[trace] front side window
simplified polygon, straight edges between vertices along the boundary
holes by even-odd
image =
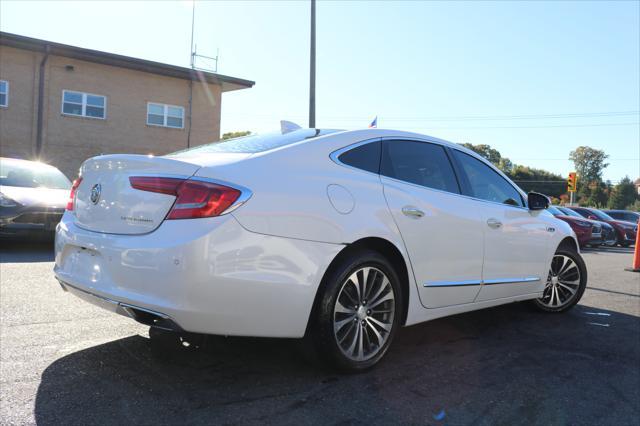
[[[63,114],[79,116],[84,117],[104,119],[106,116],[106,97],[101,95],[96,95],[87,93],[63,90],[63,103],[62,110]]]
[[[388,140],[383,142],[380,174],[389,177],[406,182],[434,189],[455,193],[460,192],[454,171],[443,147],[435,144],[417,141],[397,140]]]
[[[9,85],[8,81],[2,80],[0,80],[0,106],[3,107],[7,107],[8,105],[9,89]]]
[[[183,128],[184,116],[184,108],[182,107],[163,104],[152,103],[148,103],[147,116],[147,124],[149,125],[176,128]]]
[[[523,207],[524,205],[521,195],[511,184],[490,167],[472,156],[457,150],[453,150],[455,157],[466,175],[470,188],[469,196],[488,201]]]

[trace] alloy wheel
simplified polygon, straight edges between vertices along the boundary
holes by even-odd
[[[557,309],[571,303],[578,293],[581,280],[580,270],[575,261],[568,256],[560,254],[556,254],[553,258],[546,285],[542,297],[538,299],[541,304],[552,309]]]
[[[351,274],[343,283],[338,294],[334,308],[334,335],[337,345],[345,356],[354,361],[365,361],[375,356],[382,349],[389,338],[393,325],[395,310],[395,296],[393,288],[387,276],[380,270],[374,267],[362,267]]]

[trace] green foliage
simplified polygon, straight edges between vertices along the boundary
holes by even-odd
[[[581,180],[583,184],[587,184],[591,182],[601,182],[603,170],[609,165],[605,161],[609,156],[604,151],[585,146],[581,146],[570,152],[569,157],[573,162],[580,181]]]
[[[233,132],[228,132],[223,134],[221,140],[226,140],[240,137],[250,135],[252,131],[237,131]]]
[[[510,173],[505,173],[526,192],[534,191],[539,192],[552,197],[558,198],[566,192],[566,184],[564,178],[557,174],[541,169],[532,168],[520,165],[515,165]]]
[[[588,186],[590,191],[587,199],[585,204],[594,207],[599,208],[603,208],[607,205],[608,195],[609,192],[606,184],[601,182],[595,182]]]
[[[634,184],[628,176],[625,176],[618,184],[613,187],[611,195],[608,201],[608,207],[612,209],[625,209],[627,206],[632,205],[638,200],[638,195]]]
[[[629,205],[625,207],[625,210],[640,212],[640,199],[637,199],[634,203]]]
[[[501,158],[501,154],[497,150],[490,147],[490,145],[483,144],[477,145],[470,144],[465,142],[462,146],[463,146],[477,153],[488,160],[493,164],[497,166],[500,162]]]

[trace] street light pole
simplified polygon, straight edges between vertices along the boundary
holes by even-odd
[[[316,0],[310,0],[311,4],[310,45],[310,85],[309,108],[309,128],[315,128],[315,85],[316,51]]]

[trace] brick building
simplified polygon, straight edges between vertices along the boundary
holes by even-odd
[[[0,33],[0,156],[42,160],[57,167],[71,178],[75,177],[82,160],[103,153],[165,154],[179,149],[220,140],[221,93],[253,87],[254,82],[237,78],[150,61],[50,42],[7,33]]]

